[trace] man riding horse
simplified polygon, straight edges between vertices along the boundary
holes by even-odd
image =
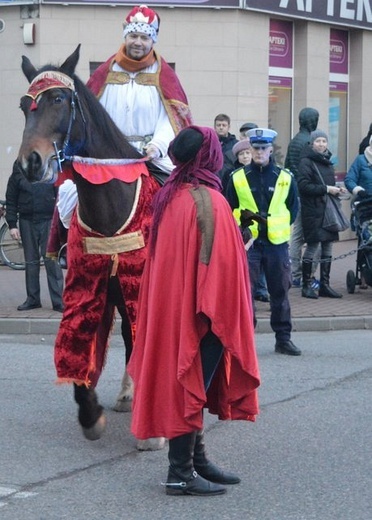
[[[132,145],[149,159],[147,163],[150,173],[162,184],[174,167],[168,155],[168,145],[179,131],[192,123],[192,119],[186,95],[174,71],[153,48],[158,36],[160,19],[156,12],[145,5],[133,8],[126,18],[124,26],[124,42],[116,53],[100,66],[93,74],[87,84],[116,124]],[[122,388],[114,408],[117,412],[131,410],[132,382],[125,372],[122,383]],[[60,189],[61,199],[65,190],[63,184]],[[149,446],[143,442],[138,445],[143,449]],[[64,208],[63,200],[59,200],[59,208]],[[66,186],[71,197],[70,186]],[[51,239],[51,250],[55,249]]]
[[[124,40],[118,51],[97,69],[86,84],[98,98],[103,106],[132,145],[149,158],[148,166],[151,173],[163,183],[174,167],[168,155],[168,146],[180,130],[193,122],[186,95],[175,72],[153,48],[157,40],[160,23],[160,17],[156,12],[145,5],[133,7],[125,20],[123,36]],[[115,411],[127,411],[128,398],[132,393],[131,382],[125,372],[121,391],[115,406]]]

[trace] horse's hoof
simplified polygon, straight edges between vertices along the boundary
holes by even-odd
[[[116,404],[114,405],[113,410],[117,412],[131,412],[132,410],[132,398],[127,398],[123,399],[117,400]]]
[[[136,448],[140,451],[154,451],[163,449],[165,445],[166,439],[167,438],[161,437],[157,438],[151,438],[144,440],[139,440],[138,439]]]
[[[106,427],[106,417],[103,413],[94,425],[90,428],[86,428],[82,427],[83,434],[85,438],[92,441],[100,439]]]

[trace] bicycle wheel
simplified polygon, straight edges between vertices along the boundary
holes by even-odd
[[[2,263],[16,270],[25,270],[25,261],[23,247],[21,241],[17,241],[12,239],[8,226],[5,222],[0,229],[0,258]]]

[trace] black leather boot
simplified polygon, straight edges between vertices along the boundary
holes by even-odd
[[[318,299],[318,294],[314,290],[311,285],[312,285],[312,261],[303,260],[302,265],[302,276],[303,280],[302,293],[302,297],[313,299]]]
[[[321,275],[320,279],[319,296],[323,297],[336,298],[342,298],[342,294],[338,293],[330,287],[329,283],[330,279],[331,257],[321,257],[320,270]]]
[[[196,432],[192,432],[169,440],[169,451],[168,456],[170,465],[168,473],[167,482],[165,483],[167,495],[186,495],[209,496],[222,494],[226,492],[226,488],[218,484],[213,483],[203,478],[196,472],[193,464],[193,460]]]
[[[241,479],[237,475],[223,470],[208,460],[205,452],[204,433],[202,429],[196,433],[196,437],[193,460],[195,469],[200,476],[212,482],[228,485],[240,483]]]

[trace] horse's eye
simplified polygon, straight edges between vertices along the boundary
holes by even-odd
[[[54,99],[54,103],[56,104],[58,104],[62,103],[62,100],[63,102],[62,96],[58,96]]]

